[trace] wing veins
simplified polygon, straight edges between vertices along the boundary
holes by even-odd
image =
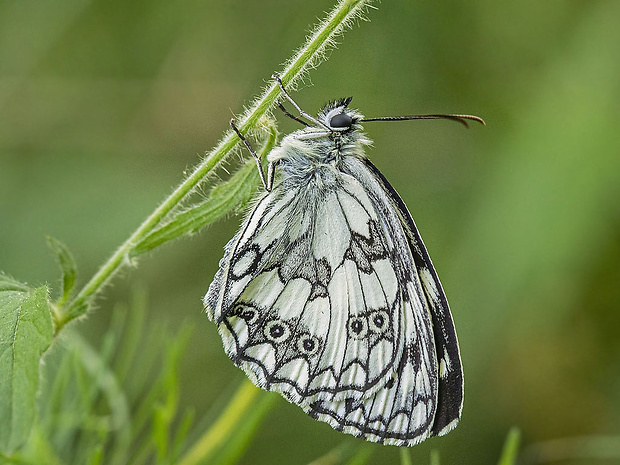
[[[353,230],[345,212],[341,202],[337,194],[334,195],[335,199],[339,206],[342,213],[344,219],[351,234],[351,238],[349,242],[349,248],[351,245],[352,237]],[[342,376],[350,366],[352,366],[357,358],[353,360],[346,366],[344,365],[346,357],[347,352],[349,348],[349,344],[346,344],[345,350],[342,357],[343,361],[343,370],[342,368],[339,378],[339,382],[342,378]],[[347,287],[347,300],[349,304],[349,308],[350,310],[349,289],[348,279],[346,279]],[[349,277],[348,276],[347,270],[344,264],[345,260],[344,255],[342,264],[345,275],[345,277]],[[368,380],[369,375],[368,370],[368,362],[365,369],[366,373],[366,385]],[[360,285],[360,289],[363,295],[363,290],[359,276],[358,272],[357,278]],[[364,297],[363,297],[364,311],[367,311],[366,301]],[[351,312],[349,311],[347,316],[350,318]],[[344,329],[348,331],[348,326]],[[347,323],[348,325],[349,318],[347,318]],[[355,264],[356,270],[357,268],[357,264]]]

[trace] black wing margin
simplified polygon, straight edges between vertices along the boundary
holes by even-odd
[[[446,297],[434,267],[409,210],[400,196],[383,175],[367,158],[363,157],[363,162],[382,184],[390,198],[399,212],[402,223],[405,227],[411,252],[431,311],[431,316],[438,363],[438,385],[437,408],[431,434],[435,436],[441,436],[452,430],[458,422],[462,411],[464,388],[463,374],[456,331]]]

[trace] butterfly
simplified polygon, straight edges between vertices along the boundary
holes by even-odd
[[[303,111],[286,91],[280,79],[276,78],[284,97],[300,112],[297,118],[280,105],[284,113],[305,126],[289,134],[267,155],[268,173],[265,177],[258,157],[232,120],[231,125],[256,159],[265,190],[255,200],[236,235],[226,244],[224,257],[204,299],[207,315],[217,326],[227,355],[258,387],[279,393],[316,419],[327,423],[337,430],[371,441],[391,445],[412,446],[431,436],[441,436],[452,430],[460,420],[463,402],[463,374],[456,332],[445,294],[417,228],[402,198],[365,155],[364,148],[372,143],[362,131],[361,122],[446,118],[466,124],[465,120],[484,121],[471,115],[425,115],[366,119],[356,110],[349,108],[351,98],[331,101],[314,117]]]

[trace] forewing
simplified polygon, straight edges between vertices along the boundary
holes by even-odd
[[[336,402],[346,399],[361,400],[378,391],[392,378],[404,344],[401,328],[403,314],[400,285],[391,262],[394,254],[393,245],[377,213],[366,198],[362,201],[338,187],[318,193],[286,190],[280,185],[259,201],[236,236],[228,244],[218,272],[205,298],[208,315],[218,324],[227,354],[244,370],[255,384],[266,389],[280,392],[290,400],[299,404],[320,400]]]

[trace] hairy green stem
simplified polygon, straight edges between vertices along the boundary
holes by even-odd
[[[194,170],[153,212],[112,255],[77,294],[70,304],[60,311],[54,322],[56,334],[70,321],[85,314],[92,300],[117,271],[124,265],[129,263],[130,254],[135,245],[158,226],[162,220],[190,194],[199,184],[233,149],[239,140],[232,130],[228,130],[214,149],[208,153],[204,159]],[[326,48],[334,45],[334,38],[359,15],[372,0],[341,0],[325,19],[308,38],[306,42],[287,63],[280,75],[283,82],[289,86],[293,85],[308,68],[315,67],[323,60]],[[260,118],[272,109],[280,96],[280,90],[276,84],[271,83],[244,114],[237,126],[244,133],[255,126]]]

